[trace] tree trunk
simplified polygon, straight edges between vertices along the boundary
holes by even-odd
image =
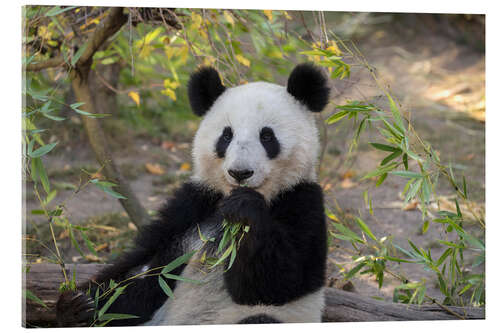
[[[117,184],[115,190],[127,199],[119,199],[123,207],[132,221],[138,226],[146,224],[150,221],[147,212],[136,197],[127,181],[124,179],[113,159],[104,133],[97,119],[82,115],[81,117],[83,125],[96,158],[103,168],[104,174],[109,181]],[[91,69],[93,55],[106,41],[124,25],[127,20],[127,16],[123,12],[123,8],[116,7],[109,10],[109,14],[103,23],[88,40],[86,49],[70,73],[70,78],[73,90],[77,101],[85,103],[80,109],[90,113],[98,113],[95,106],[89,86],[89,76]]]
[[[455,320],[460,318],[469,319],[485,319],[484,308],[458,307],[448,306],[444,308],[437,305],[412,305],[384,302],[354,293],[332,288],[327,288],[326,297],[326,304],[323,315],[323,322],[351,322],[374,321],[403,321],[424,320]],[[23,300],[23,326],[55,326],[55,305],[59,296],[58,287],[64,280],[60,266],[53,264],[36,264],[31,266],[29,272],[23,276],[26,288],[38,297],[46,304],[46,308],[30,300]],[[69,276],[73,276],[74,271],[77,284],[84,282],[106,266],[101,264],[71,264],[67,266]]]

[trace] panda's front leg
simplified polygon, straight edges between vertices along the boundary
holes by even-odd
[[[303,279],[303,267],[300,247],[306,244],[300,244],[301,235],[293,235],[294,231],[282,223],[272,220],[269,206],[262,195],[251,188],[242,187],[234,189],[229,196],[222,201],[220,211],[224,218],[231,223],[242,223],[250,226],[250,230],[243,238],[238,249],[236,258],[232,266],[224,275],[225,285],[235,303],[249,305],[263,304],[270,305],[282,305],[297,297],[300,292]]]

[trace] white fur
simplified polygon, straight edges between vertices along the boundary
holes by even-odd
[[[316,181],[315,169],[319,150],[319,139],[313,113],[287,93],[285,87],[265,82],[256,82],[227,89],[216,101],[200,124],[193,143],[193,154],[194,166],[193,179],[202,181],[227,194],[237,185],[227,171],[232,168],[241,169],[247,168],[254,171],[254,175],[246,183],[260,192],[269,200],[280,191],[293,186],[301,180]],[[281,146],[280,154],[274,159],[270,160],[259,140],[260,129],[267,126],[272,128]],[[231,126],[234,135],[223,159],[218,158],[215,152],[215,145],[225,126]]]
[[[224,286],[223,269],[221,265],[210,271],[207,266],[200,263],[200,259],[205,249],[199,239],[195,235],[196,230],[191,230],[185,240],[185,244],[190,246],[184,251],[200,250],[190,261],[180,276],[204,282],[199,285],[187,282],[178,281],[174,293],[174,297],[167,300],[155,313],[152,319],[144,324],[146,326],[167,325],[225,324],[233,324],[253,315],[265,314],[286,323],[306,323],[321,322],[321,314],[324,304],[324,290],[322,289],[281,306],[257,305],[258,306],[239,305],[234,303]],[[205,237],[214,237],[219,229],[212,227],[208,227],[201,231]]]

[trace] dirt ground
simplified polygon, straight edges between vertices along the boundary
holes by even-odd
[[[485,74],[484,53],[444,35],[416,32],[409,36],[384,27],[358,41],[357,45],[402,104],[406,112],[411,112],[411,118],[417,131],[439,151],[442,160],[458,164],[468,180],[470,196],[481,206],[485,202],[485,155],[484,90]],[[441,237],[442,230],[433,224],[425,234],[421,233],[422,219],[419,209],[403,210],[401,197],[404,181],[395,177],[388,177],[383,186],[376,188],[373,180],[360,181],[364,173],[375,168],[383,156],[371,149],[367,143],[375,134],[370,131],[362,136],[360,145],[349,162],[345,162],[352,128],[337,123],[329,129],[327,152],[321,167],[320,180],[325,189],[326,205],[345,214],[360,214],[377,236],[392,235],[395,244],[408,248],[407,238],[422,247],[431,246],[437,258],[443,250],[435,240]],[[66,183],[77,183],[81,168],[97,170],[97,165],[87,143],[81,142],[65,151],[50,155],[46,162],[54,186],[58,188],[57,203],[63,202],[72,224],[108,225],[116,242],[130,237],[135,233],[118,201],[95,187],[85,187],[75,196]],[[131,186],[147,210],[155,210],[168,197],[169,193],[189,175],[191,142],[164,143],[146,139],[132,141],[133,146],[115,152],[116,161],[131,182]],[[333,83],[334,102],[340,104],[347,99],[361,99],[383,102],[380,92],[369,79],[353,70],[352,78]],[[391,300],[394,287],[401,283],[388,277],[380,290],[373,278],[353,278],[352,283],[356,292]],[[341,268],[350,269],[351,256],[345,251],[332,246],[329,258],[329,277],[332,282],[342,280]],[[41,237],[46,221],[30,212],[38,207],[35,196],[27,185],[26,200],[27,233]],[[431,272],[423,271],[419,265],[403,264],[395,269],[403,272],[412,280],[426,279],[430,281],[428,294],[439,299],[440,294]],[[80,262],[100,259],[91,257],[83,258],[71,247],[67,235],[59,234],[60,244],[66,260]],[[104,236],[94,240],[97,245],[106,245],[97,253],[104,259],[115,256],[125,245],[117,246]],[[375,215],[370,215],[363,199],[364,190],[370,191]],[[445,185],[438,192],[443,196],[453,193]]]

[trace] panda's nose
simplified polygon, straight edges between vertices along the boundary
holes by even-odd
[[[239,170],[232,169],[228,170],[229,175],[233,177],[238,183],[240,183],[244,180],[250,178],[253,174],[254,172],[251,170],[246,169],[242,170]]]

